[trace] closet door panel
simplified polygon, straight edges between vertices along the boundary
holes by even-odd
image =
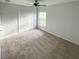
[[[9,35],[13,34],[17,32],[17,13],[3,13],[2,15],[2,19],[3,31],[3,36]]]

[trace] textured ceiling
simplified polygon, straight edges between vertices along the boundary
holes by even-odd
[[[13,4],[23,5],[28,6],[33,5],[34,1],[35,0],[0,0],[0,2]],[[79,0],[38,0],[40,4],[51,5],[63,3],[75,1],[79,1]],[[8,1],[10,2],[7,2]]]

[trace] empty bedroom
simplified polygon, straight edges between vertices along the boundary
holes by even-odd
[[[79,0],[0,0],[0,59],[79,59]]]

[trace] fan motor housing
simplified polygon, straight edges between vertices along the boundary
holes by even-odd
[[[38,6],[40,4],[38,3],[34,3],[34,6]]]

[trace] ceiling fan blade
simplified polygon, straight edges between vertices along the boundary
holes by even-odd
[[[27,4],[27,6],[33,6],[35,5]]]
[[[48,6],[46,5],[37,5],[40,6]]]

